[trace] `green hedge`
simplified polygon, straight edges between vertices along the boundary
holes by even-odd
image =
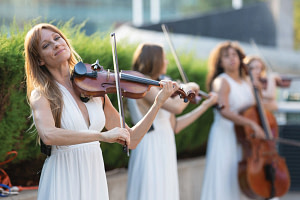
[[[19,154],[17,158],[14,162],[18,163],[25,160],[36,159],[40,159],[41,154],[36,143],[36,130],[29,128],[33,121],[29,117],[31,113],[26,100],[26,90],[24,82],[24,63],[23,48],[24,38],[27,32],[37,21],[33,21],[24,25],[21,31],[15,23],[11,24],[9,28],[2,26],[0,38],[0,118],[0,139],[1,143],[0,154],[0,161],[4,159],[6,151],[17,150]],[[113,69],[112,52],[109,32],[98,32],[88,37],[82,29],[85,23],[75,25],[71,20],[65,23],[55,23],[71,40],[71,43],[75,49],[86,63],[93,63],[98,58],[100,63],[106,69]],[[203,154],[203,145],[206,141],[210,124],[212,120],[212,113],[210,109],[200,118],[176,137],[177,148],[179,157],[188,157]],[[204,90],[206,70],[206,62],[197,59],[192,53],[187,55],[181,55],[180,59],[190,80],[198,83]],[[113,144],[101,143],[106,169],[110,169],[127,166],[128,158],[121,150],[120,144]],[[118,58],[120,69],[130,69],[132,60],[132,56],[137,44],[128,44],[125,39],[117,43]],[[168,74],[175,80],[180,78],[173,58],[168,53],[169,63]],[[117,109],[116,95],[108,95]],[[130,118],[125,106],[126,122],[131,125]],[[191,104],[184,112],[193,109],[196,105]]]

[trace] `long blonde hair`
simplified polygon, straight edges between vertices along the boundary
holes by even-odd
[[[239,66],[240,75],[243,79],[246,75],[246,72],[245,65],[243,61],[244,57],[245,59],[245,54],[241,47],[239,46],[238,42],[226,41],[219,44],[214,48],[210,54],[208,61],[208,73],[206,81],[206,85],[208,90],[211,91],[212,89],[212,83],[215,78],[220,74],[224,72],[224,70],[222,66],[221,65],[221,58],[224,51],[228,51],[229,47],[235,49],[238,54],[240,62],[240,68]]]
[[[63,106],[63,102],[62,95],[57,84],[56,84],[52,75],[45,66],[40,66],[39,61],[41,57],[39,50],[39,45],[41,37],[41,33],[42,29],[47,29],[59,34],[66,42],[70,49],[71,55],[68,61],[70,69],[70,74],[78,60],[81,60],[79,56],[72,47],[69,42],[65,35],[55,26],[50,24],[44,23],[35,25],[31,30],[29,30],[25,38],[24,44],[25,52],[25,70],[26,76],[27,94],[27,98],[29,101],[32,90],[36,90],[42,95],[49,101],[53,117],[54,118],[56,127],[61,127],[61,115]]]

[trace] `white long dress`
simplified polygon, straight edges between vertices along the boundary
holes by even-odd
[[[238,163],[241,157],[241,149],[237,142],[234,129],[234,123],[231,121],[225,118],[216,110],[214,110],[214,120],[209,135],[206,158],[206,166],[201,195],[201,200],[237,200],[244,198],[239,189],[238,176]],[[250,85],[245,82],[239,83],[235,81],[229,76],[224,73],[220,75],[226,79],[230,86],[229,102],[230,110],[236,113],[256,103]]]
[[[39,185],[38,196],[38,200],[104,200],[109,199],[106,177],[102,153],[99,142],[95,141],[96,142],[84,143],[75,145],[63,146],[52,146],[51,156],[46,159],[43,167]],[[64,105],[62,113],[61,127],[65,129],[83,131],[87,133],[98,132],[102,130],[105,124],[105,118],[102,106],[101,98],[93,98],[85,104],[89,113],[90,125],[88,128],[82,114],[75,100],[65,87],[59,84],[63,96]]]
[[[160,109],[153,123],[154,130],[147,133],[146,134],[138,145],[136,149],[132,150],[129,162],[128,174],[127,197],[128,200],[179,200],[179,193],[177,165],[176,148],[174,133],[170,123],[170,113],[164,109]],[[132,99],[128,99],[128,104],[134,123],[136,123],[142,116],[136,104],[136,101]]]

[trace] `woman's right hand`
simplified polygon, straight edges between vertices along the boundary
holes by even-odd
[[[263,130],[256,122],[252,122],[251,125],[252,130],[253,128],[254,133],[254,137],[257,138],[261,139],[265,139],[265,134]]]
[[[101,136],[100,141],[102,141],[110,143],[114,143],[116,142],[120,144],[125,145],[125,144],[129,146],[130,144],[130,135],[129,131],[125,128],[116,127],[108,131],[102,132],[100,134]]]

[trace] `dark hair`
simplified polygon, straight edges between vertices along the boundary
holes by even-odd
[[[161,68],[163,67],[164,61],[164,52],[162,47],[158,45],[154,44],[150,44],[142,43],[137,48],[134,54],[133,59],[132,69],[136,71],[138,71],[144,74],[145,75],[149,76],[153,79],[157,79],[159,76],[161,72]]]
[[[212,83],[215,78],[219,75],[225,71],[221,65],[221,59],[223,52],[227,52],[229,48],[231,48],[235,49],[239,57],[240,63],[240,69],[239,67],[240,73],[240,75],[243,79],[246,75],[246,73],[243,60],[245,56],[244,52],[237,42],[227,41],[226,41],[219,44],[214,48],[210,54],[208,61],[208,73],[206,81],[206,86],[209,91],[213,90],[212,89]]]

